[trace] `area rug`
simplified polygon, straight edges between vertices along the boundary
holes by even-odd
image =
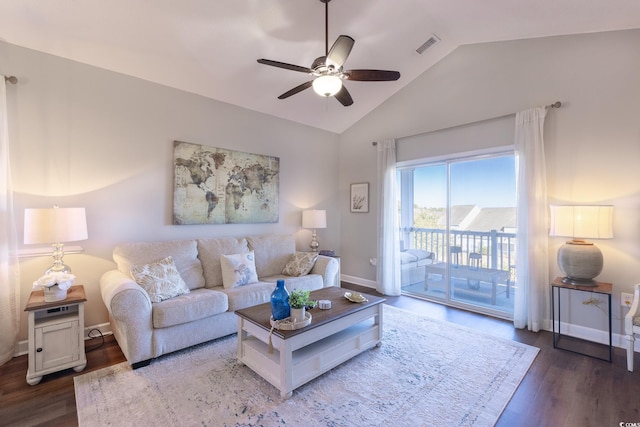
[[[248,368],[236,362],[237,339],[234,335],[159,358],[146,367],[134,371],[126,362],[85,374],[74,378],[79,425],[84,426],[370,426],[493,426],[536,357],[538,349],[521,343],[495,337],[450,323],[421,316],[386,305],[384,311],[383,344],[359,355],[297,389],[289,400],[281,398],[279,391]]]

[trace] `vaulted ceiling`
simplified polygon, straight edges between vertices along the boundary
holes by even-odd
[[[640,0],[332,0],[329,4],[329,47],[341,33],[355,38],[355,43],[344,69],[379,69],[400,71],[401,79],[391,82],[371,82],[349,81],[345,83],[354,101],[353,105],[344,108],[336,99],[321,97],[309,89],[283,100],[276,99],[281,94],[312,78],[304,73],[258,64],[256,59],[263,58],[309,67],[315,58],[325,54],[325,4],[318,0],[0,0],[0,40],[176,88],[235,105],[337,133],[341,133],[459,46],[465,44],[636,28],[640,28]],[[434,35],[440,40],[421,54],[415,51]],[[11,70],[1,67],[9,75]]]

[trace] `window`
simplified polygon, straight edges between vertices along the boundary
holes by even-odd
[[[516,182],[515,159],[513,152],[504,152],[427,161],[398,168],[400,191],[401,276],[403,293],[508,318],[512,317],[514,296],[516,211]]]

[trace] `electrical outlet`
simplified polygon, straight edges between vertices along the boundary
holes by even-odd
[[[626,307],[631,307],[631,306],[633,302],[633,294],[627,293],[621,293],[621,306]]]

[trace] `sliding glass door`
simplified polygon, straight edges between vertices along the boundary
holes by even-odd
[[[515,158],[511,152],[496,155],[460,158],[399,168],[401,241],[401,273],[403,293],[506,317],[512,317],[516,265],[515,252],[516,207]]]

